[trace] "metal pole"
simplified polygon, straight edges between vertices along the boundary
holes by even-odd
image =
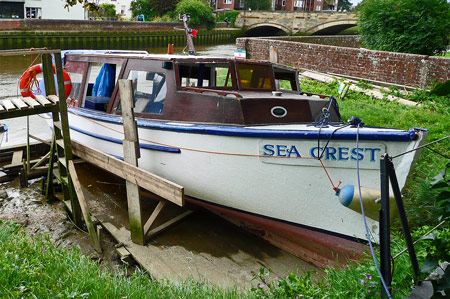
[[[192,37],[189,31],[190,31],[188,25],[189,17],[185,14],[183,14],[182,17],[185,30],[185,31],[187,42],[189,49],[189,55],[191,55],[196,56],[196,52],[192,39]]]
[[[411,263],[414,273],[415,279],[416,283],[419,276],[419,268],[414,246],[409,228],[408,222],[405,211],[401,194],[393,164],[391,160],[388,160],[388,173],[392,187],[397,207],[402,228],[403,235],[404,235]]]
[[[388,164],[389,158],[388,154],[384,154],[380,160],[381,195],[380,224],[379,230],[380,240],[380,270],[387,287],[390,288],[391,284],[390,249],[390,221],[389,198],[389,179]],[[381,298],[386,298],[387,296],[386,292],[383,286],[381,286]]]

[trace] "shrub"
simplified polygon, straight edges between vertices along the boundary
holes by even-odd
[[[450,27],[450,4],[445,0],[366,0],[361,3],[358,13],[360,30],[362,37],[363,45],[371,49],[387,51],[400,52],[416,54],[431,55],[444,52],[450,43],[450,35],[448,31]]]
[[[239,13],[239,11],[235,11],[235,10],[233,11],[228,11],[219,15],[216,20],[216,21],[220,22],[224,22],[224,21],[226,17],[233,26],[234,26],[235,21]]]

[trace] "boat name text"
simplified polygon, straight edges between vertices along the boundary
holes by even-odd
[[[321,147],[320,148],[316,146],[309,149],[309,157],[317,158],[323,153],[323,159],[327,160],[338,161],[346,161],[350,160],[355,161],[359,160],[360,161],[365,160],[371,162],[375,162],[377,153],[381,153],[381,148],[363,147],[359,148],[341,147],[332,147],[330,146],[325,148]],[[302,156],[295,145],[266,144],[263,147],[262,155],[265,156],[279,157],[296,158],[301,158]]]

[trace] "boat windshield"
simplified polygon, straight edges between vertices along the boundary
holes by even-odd
[[[225,88],[229,89],[233,87],[233,82],[230,69],[230,63],[180,63],[178,66],[179,82],[180,87],[192,87],[215,88]]]
[[[284,69],[285,68],[274,67],[274,70],[275,82],[277,90],[286,91],[298,91],[298,88],[297,75],[296,71]]]
[[[240,86],[243,89],[257,89],[274,90],[272,83],[272,70],[270,65],[253,64],[245,63],[238,63],[238,71]]]

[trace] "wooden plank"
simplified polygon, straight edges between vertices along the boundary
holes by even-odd
[[[44,106],[38,106],[40,107],[36,107],[33,109],[28,109],[20,110],[15,108],[14,110],[6,111],[1,112],[1,118],[3,119],[7,119],[20,117],[37,114],[47,113],[52,112],[54,111],[56,107],[54,106],[42,107]]]
[[[124,138],[123,142],[124,160],[128,163],[134,166],[138,166],[138,157],[137,153],[138,145],[137,125],[134,116],[133,105],[134,107],[132,84],[131,80],[120,79],[119,82],[119,87],[121,103],[125,140]],[[143,222],[141,201],[139,191],[139,186],[127,180],[126,185],[128,209],[131,235],[133,242],[144,245],[145,241],[145,234]]]
[[[181,221],[188,216],[194,212],[190,210],[188,210],[162,224],[155,228],[149,231],[146,236],[149,238],[153,237],[158,234],[176,224]]]
[[[47,98],[52,102],[55,104],[58,104],[59,102],[59,97],[55,95],[49,95]]]
[[[127,263],[131,263],[132,261],[131,253],[124,247],[118,247],[120,248],[116,248],[116,251],[119,256],[121,261]]]
[[[73,153],[87,162],[88,162],[114,174],[124,179],[132,182],[147,190],[156,194],[159,196],[180,206],[184,206],[184,187],[144,170],[92,148],[81,144],[75,141],[72,141],[72,147]]]
[[[40,48],[42,49],[33,49],[13,50],[4,50],[0,51],[0,57],[5,56],[16,56],[31,55],[48,54],[59,53],[62,51],[60,50],[48,50],[44,48]]]
[[[12,99],[12,103],[19,109],[28,109],[29,107],[24,101],[18,98],[14,99]]]
[[[17,110],[17,109],[13,103],[12,104],[11,100],[5,100],[7,99],[3,100],[2,99],[2,104],[6,110],[11,111]]]
[[[23,151],[14,151],[11,164],[12,167],[16,166],[20,166],[22,165],[23,155]]]
[[[36,101],[38,101],[41,105],[46,106],[52,105],[53,103],[46,99],[44,96],[40,95],[36,95],[35,97]]]
[[[68,160],[69,166],[69,171],[74,188],[77,195],[78,201],[80,205],[85,222],[88,229],[89,234],[91,242],[94,248],[97,252],[101,253],[102,251],[99,240],[90,215],[89,208],[86,201],[79,181],[77,175],[73,160]]]
[[[147,221],[144,226],[144,234],[147,235],[147,234],[149,231],[149,230],[158,216],[161,212],[164,207],[166,206],[166,202],[164,201],[159,201],[158,204],[152,213]]]
[[[40,107],[41,107],[41,104],[39,103],[34,99],[30,97],[24,97],[23,99],[31,108]]]

